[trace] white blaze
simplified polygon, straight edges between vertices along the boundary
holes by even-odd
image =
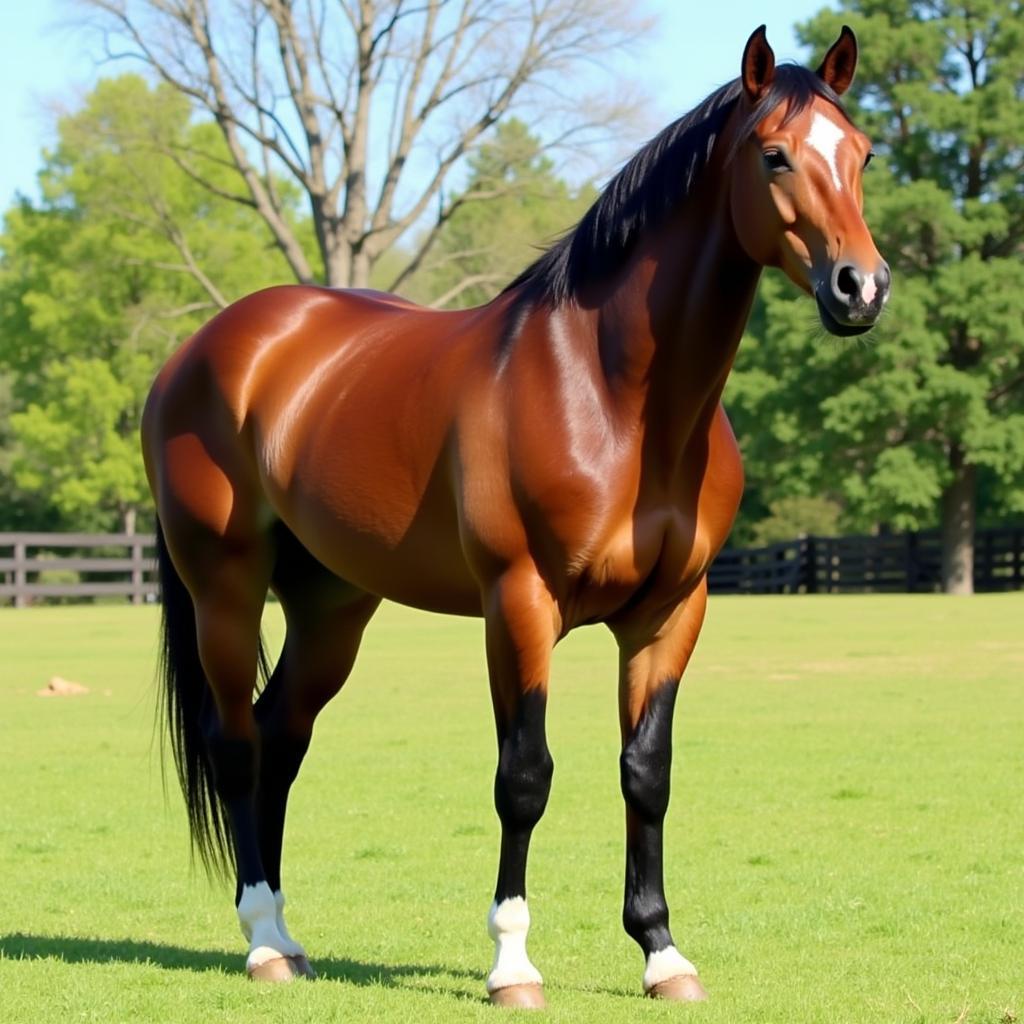
[[[526,952],[526,941],[530,923],[530,917],[526,901],[521,897],[515,897],[492,904],[488,918],[488,931],[495,944],[495,961],[486,984],[489,993],[514,985],[527,984],[542,984],[542,977],[530,961]]]
[[[842,192],[842,185],[838,170],[836,159],[836,154],[839,143],[845,136],[844,131],[832,121],[820,113],[816,112],[812,121],[810,132],[806,138],[806,143],[818,152],[827,163],[837,190]]]
[[[862,290],[862,298],[865,304],[871,304],[877,293],[877,286],[875,282],[873,274],[868,274],[865,278]]]

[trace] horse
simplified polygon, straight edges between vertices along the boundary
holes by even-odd
[[[577,626],[603,622],[618,642],[621,788],[627,812],[623,926],[644,954],[643,991],[652,997],[683,1002],[707,997],[696,969],[673,942],[663,882],[663,825],[669,803],[672,720],[676,694],[705,617],[708,568],[730,531],[743,488],[742,460],[720,400],[764,266],[778,267],[815,300],[823,328],[842,337],[870,329],[890,295],[890,274],[862,217],[862,173],[872,149],[840,105],[857,63],[857,40],[846,26],[816,70],[776,62],[762,25],[746,41],[738,76],[655,136],[619,170],[581,221],[485,306],[457,311],[432,311],[387,293],[294,285],[256,292],[221,311],[172,355],[157,377],[143,413],[143,452],[158,519],[158,557],[163,599],[161,694],[195,850],[207,866],[233,872],[249,977],[272,981],[315,975],[305,951],[285,927],[281,855],[287,800],[321,710],[339,691],[351,671],[366,626],[383,598],[430,611],[482,617],[498,751],[494,796],[501,832],[497,881],[486,924],[496,951],[485,989],[495,1005],[543,1007],[542,977],[528,956],[527,858],[532,832],[545,810],[554,768],[544,735],[552,646]],[[261,614],[270,590],[283,607],[287,637],[272,673],[261,645]]]

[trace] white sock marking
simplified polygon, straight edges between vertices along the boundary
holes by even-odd
[[[290,956],[306,956],[305,951],[301,944],[294,940],[287,927],[284,918],[284,909],[286,901],[282,890],[275,890],[274,895],[276,910],[276,923],[278,931],[284,941],[283,951]]]
[[[254,886],[245,885],[238,907],[238,915],[242,933],[250,944],[246,965],[249,971],[270,960],[287,955],[287,944],[278,929],[276,900],[267,883],[262,882]]]
[[[844,131],[832,121],[820,113],[816,112],[813,118],[810,131],[806,138],[806,143],[817,151],[825,160],[830,170],[833,181],[838,191],[842,191],[842,185],[838,170],[836,159],[836,154],[839,143],[845,136]]]
[[[526,951],[526,941],[530,923],[530,916],[526,901],[522,896],[492,903],[488,918],[488,931],[495,944],[495,957],[494,964],[486,982],[487,992],[492,993],[499,989],[521,984],[542,984],[542,976],[530,961]]]
[[[697,976],[698,972],[695,966],[678,952],[675,946],[669,946],[662,950],[651,953],[648,958],[646,968],[643,977],[643,991],[648,992],[656,985],[671,978],[687,975]]]
[[[865,304],[871,304],[877,293],[877,286],[875,282],[873,274],[868,274],[865,278],[862,290],[862,298]]]

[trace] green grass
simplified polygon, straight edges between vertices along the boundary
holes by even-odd
[[[700,968],[712,1001],[685,1008],[638,999],[641,957],[619,925],[623,846],[618,778],[614,648],[603,629],[580,630],[557,650],[548,719],[556,785],[531,858],[532,954],[547,980],[551,1022],[659,1021],[1010,1024],[1024,1013],[1024,593],[960,599],[920,596],[715,599],[677,709],[673,800],[667,827],[667,887],[678,945]],[[278,988],[250,985],[241,973],[243,950],[229,892],[189,873],[183,807],[176,791],[164,799],[152,727],[156,611],[108,607],[0,609],[0,1022],[193,1022],[496,1021],[500,1015],[480,999],[491,953],[484,923],[496,866],[497,822],[490,805],[494,754],[480,624],[385,607],[371,626],[351,684],[323,715],[292,802],[285,864],[292,930],[307,946],[322,980]],[[42,700],[34,693],[54,673],[91,686],[87,697]],[[279,643],[280,623],[272,615],[267,632]]]

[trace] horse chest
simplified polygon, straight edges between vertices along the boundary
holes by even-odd
[[[700,524],[670,506],[642,511],[626,518],[615,528],[607,540],[581,567],[563,603],[563,620],[566,628],[611,618],[637,603],[663,605],[673,602],[688,592],[706,570],[711,556],[712,544]]]
[[[637,496],[627,504],[628,510],[605,533],[605,540],[587,557],[579,562],[581,568],[569,603],[571,624],[608,619],[629,608],[659,609],[683,599],[701,579],[727,538],[742,494],[743,480],[740,457],[724,414],[719,410],[709,437],[709,457],[700,479],[682,478],[662,492],[645,498]]]

